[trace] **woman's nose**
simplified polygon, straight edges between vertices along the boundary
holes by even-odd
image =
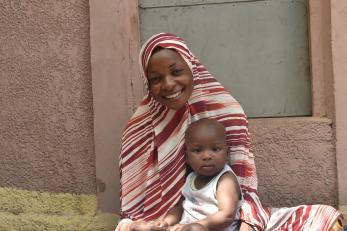
[[[167,90],[171,90],[175,85],[175,82],[172,76],[170,75],[169,75],[165,77],[164,80],[163,84],[163,88]]]

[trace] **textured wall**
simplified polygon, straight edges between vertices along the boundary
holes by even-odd
[[[338,175],[339,197],[339,205],[344,206],[344,214],[347,214],[347,176],[346,172],[347,152],[347,122],[346,118],[347,112],[347,80],[346,76],[347,70],[347,49],[346,45],[347,37],[347,1],[331,0],[331,26],[333,69],[334,75],[335,105],[336,109],[335,113],[336,133],[336,152]]]
[[[337,206],[337,183],[335,153],[332,136],[331,120],[322,118],[307,117],[305,118],[258,119],[250,120],[250,132],[251,130],[259,183],[258,187],[262,203],[276,207],[283,206],[291,206],[306,203],[304,204],[320,203],[333,205]]]
[[[54,0],[42,1],[38,0],[26,1],[2,0],[0,10],[0,150],[0,186],[15,187],[32,190],[80,193],[95,193],[95,161],[93,141],[93,121],[89,39],[89,10],[88,1]]]

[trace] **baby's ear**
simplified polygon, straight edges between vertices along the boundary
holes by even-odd
[[[193,172],[192,167],[191,169],[190,165],[187,164],[186,167],[186,175],[187,177],[189,173]]]

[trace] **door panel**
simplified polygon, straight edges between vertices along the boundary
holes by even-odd
[[[254,1],[240,0],[236,1],[206,0],[174,1],[140,0],[140,16],[141,38],[142,43],[154,33],[163,32],[170,32],[184,38],[191,50],[208,69],[231,93],[241,104],[249,117],[265,117],[300,116],[311,115],[311,86],[309,68],[307,29],[307,7],[306,0],[265,0]]]

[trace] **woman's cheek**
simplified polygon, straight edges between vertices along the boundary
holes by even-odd
[[[155,87],[153,86],[152,85],[149,89],[151,94],[152,94],[153,97],[156,97],[157,95],[157,91]]]

